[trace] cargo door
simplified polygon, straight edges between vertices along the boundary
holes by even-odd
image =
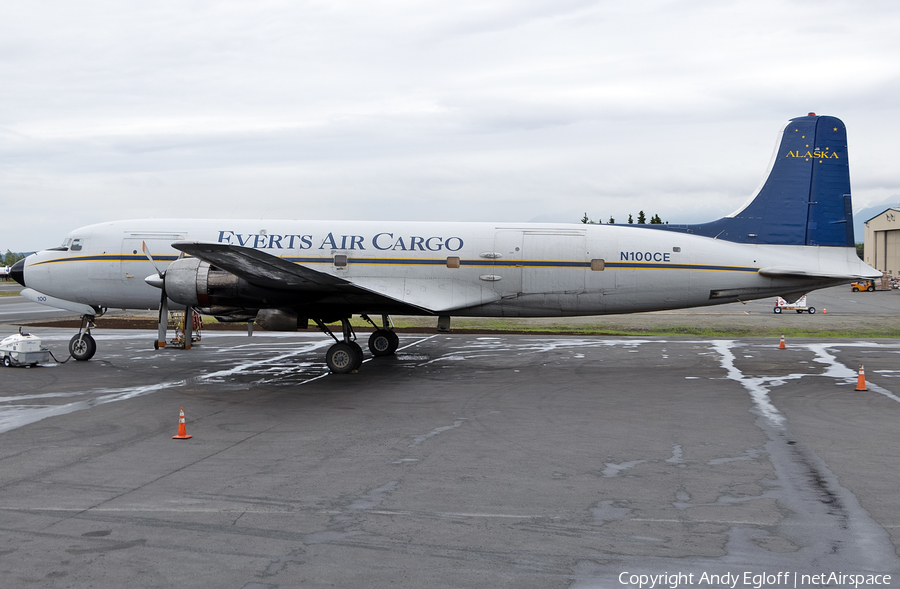
[[[143,283],[144,278],[156,272],[154,265],[150,263],[143,251],[142,247],[145,242],[159,269],[164,271],[181,253],[170,246],[172,242],[187,240],[187,233],[175,231],[171,232],[150,232],[128,231],[125,235],[121,245],[120,268],[120,279],[129,284],[135,282]]]
[[[514,296],[521,292],[522,280],[522,238],[523,234],[521,230],[512,230],[500,229],[495,232],[492,250],[478,253],[485,262],[490,261],[491,265],[484,265],[485,273],[480,275],[480,280],[489,284],[493,290],[503,296]]]
[[[586,237],[584,232],[576,231],[548,231],[526,231],[523,238],[524,262],[522,289],[523,294],[536,293],[566,293],[575,294],[583,292],[585,287],[585,274],[591,266],[586,251]]]

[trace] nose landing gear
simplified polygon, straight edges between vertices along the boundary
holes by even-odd
[[[97,347],[94,339],[90,333],[91,328],[95,326],[94,322],[95,317],[90,315],[84,315],[81,319],[81,325],[79,329],[79,333],[70,340],[68,348],[71,356],[77,361],[85,361],[89,360],[94,356]]]

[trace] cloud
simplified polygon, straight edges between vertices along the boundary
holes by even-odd
[[[165,216],[458,220],[579,220],[585,210],[593,217],[624,219],[642,209],[671,221],[699,222],[727,214],[741,205],[763,177],[778,129],[785,120],[812,110],[842,117],[848,125],[854,200],[876,202],[900,191],[891,149],[896,128],[892,97],[900,90],[899,37],[900,9],[891,3],[659,0],[625,3],[572,0],[564,2],[158,2],[140,5],[113,2],[16,4],[6,8],[0,31],[0,193],[9,218],[0,249],[34,249],[54,244],[74,226],[118,218]]]

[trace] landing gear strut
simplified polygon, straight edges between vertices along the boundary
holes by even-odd
[[[91,315],[84,315],[81,319],[81,323],[78,334],[71,339],[68,346],[70,355],[77,361],[86,361],[92,358],[96,351],[96,343],[90,332],[91,328],[95,326],[93,322],[95,317]]]

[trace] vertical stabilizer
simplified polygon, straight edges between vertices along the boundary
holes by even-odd
[[[790,120],[783,128],[765,181],[746,205],[734,213],[716,221],[695,225],[645,225],[649,228],[679,231],[741,243],[854,247],[846,128],[842,121],[834,117],[811,114]]]

